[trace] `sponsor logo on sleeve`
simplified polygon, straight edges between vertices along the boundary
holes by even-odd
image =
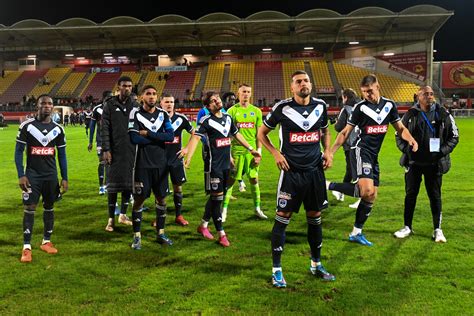
[[[55,152],[55,148],[53,147],[31,147],[31,155],[46,156],[54,156]]]
[[[365,128],[366,134],[384,134],[386,133],[388,129],[388,125],[376,125],[372,126],[366,126]]]
[[[301,143],[299,144],[314,143],[319,142],[320,137],[318,131],[315,131],[311,132],[298,132],[290,133],[290,143]]]
[[[227,137],[228,138],[222,138],[216,139],[216,147],[220,148],[221,147],[226,147],[231,145],[231,138]]]

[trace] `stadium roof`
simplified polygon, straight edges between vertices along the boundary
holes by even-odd
[[[209,55],[218,54],[222,48],[229,48],[236,53],[256,53],[266,46],[272,47],[274,52],[282,53],[301,50],[303,45],[310,45],[321,51],[328,51],[346,46],[349,41],[358,41],[365,45],[373,45],[431,40],[440,27],[452,16],[453,12],[434,5],[416,5],[397,13],[378,7],[367,7],[356,10],[346,15],[342,15],[334,11],[325,9],[312,9],[293,17],[277,11],[261,11],[242,19],[229,13],[211,13],[193,21],[181,15],[163,15],[146,22],[130,16],[118,16],[100,23],[82,18],[71,18],[52,25],[40,20],[30,19],[20,21],[10,26],[0,25],[0,52],[6,59],[32,54],[52,58],[60,58],[69,52],[77,53],[82,51],[99,56],[106,50],[117,53],[142,54],[153,53],[173,55],[188,53],[199,55]]]

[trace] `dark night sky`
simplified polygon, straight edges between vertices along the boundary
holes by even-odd
[[[346,0],[312,0],[304,2],[256,0],[250,1],[228,1],[224,0],[216,1],[198,1],[194,0],[192,5],[186,5],[184,1],[129,1],[127,5],[119,1],[100,1],[82,0],[78,1],[38,0],[31,1],[7,0],[0,0],[0,23],[8,26],[24,19],[39,19],[54,24],[67,18],[78,17],[88,18],[95,22],[99,23],[116,16],[123,15],[132,16],[147,21],[164,14],[179,14],[194,20],[212,12],[226,12],[244,18],[256,12],[266,10],[274,10],[283,12],[291,16],[295,16],[304,11],[317,8],[324,8],[333,10],[342,14],[346,14],[361,7],[376,6],[399,12],[408,7],[419,4],[431,4],[440,6],[455,13],[441,29],[437,34],[435,40],[435,47],[438,51],[435,55],[435,60],[469,60],[474,59],[474,29],[471,22],[474,17],[474,0],[381,0],[377,1],[365,0],[350,1]]]

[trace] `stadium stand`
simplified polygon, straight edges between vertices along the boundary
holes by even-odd
[[[230,85],[230,91],[237,93],[238,88],[240,84],[245,83],[249,85],[253,88],[254,86],[254,79],[255,73],[254,62],[236,62],[231,64],[229,77]]]
[[[331,80],[327,64],[327,62],[322,60],[313,60],[309,61],[311,69],[314,79],[313,85],[318,88],[332,88],[333,84]]]
[[[96,73],[94,77],[90,80],[87,86],[80,95],[82,99],[90,95],[95,99],[100,100],[102,96],[103,91],[108,90],[112,90],[120,76],[120,73]]]
[[[28,94],[38,82],[45,74],[48,70],[37,70],[35,71],[23,71],[19,77],[12,83],[0,97],[0,103],[11,102],[20,102],[23,96]]]
[[[199,69],[195,71],[197,72],[196,73],[192,88],[191,92],[192,94],[192,96],[196,97],[196,90],[200,82],[201,78],[201,70]]]
[[[22,71],[5,71],[5,75],[4,77],[0,77],[0,97],[10,86],[22,73]]]
[[[169,72],[159,72],[151,71],[145,74],[146,76],[143,85],[153,85],[157,90],[157,94],[160,95],[162,94],[166,83],[166,80],[164,79],[165,75],[169,76]]]
[[[71,71],[71,68],[67,68],[63,67],[64,68],[50,68],[43,77],[48,80],[49,83],[41,82],[37,83],[33,90],[28,94],[37,97],[42,94],[49,94],[57,84],[59,84],[64,77]]]
[[[376,74],[380,82],[382,90],[382,95],[398,102],[413,102],[413,95],[417,90],[417,85],[411,82],[406,81],[383,74]],[[360,82],[361,78],[372,72],[368,70],[340,63],[334,63],[334,67],[336,72],[337,77],[343,88],[351,88],[359,92]]]
[[[193,88],[195,80],[196,74],[195,70],[189,70],[187,71],[170,71],[168,79],[164,87],[163,92],[170,93],[177,99],[181,101],[188,97]],[[188,93],[185,91],[189,91]]]
[[[219,62],[211,62],[213,63],[209,63],[207,75],[203,90],[206,91],[212,90],[220,93],[221,91],[222,84],[224,73],[224,69],[225,63]]]
[[[265,99],[268,106],[271,103],[276,99],[282,99],[284,91],[284,86],[282,78],[282,61],[263,61],[261,62],[255,62],[255,66],[254,103],[260,103],[257,101]]]
[[[69,75],[61,86],[58,90],[56,94],[56,97],[65,98],[75,97],[74,92],[78,89],[79,85],[82,81],[86,75],[88,73],[82,72],[73,72],[69,74]]]

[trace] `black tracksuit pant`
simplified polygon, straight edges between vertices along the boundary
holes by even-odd
[[[426,190],[430,201],[434,229],[441,228],[442,208],[441,196],[442,174],[439,173],[437,165],[426,165],[428,166],[411,165],[405,175],[405,188],[406,194],[405,198],[404,219],[405,225],[412,228],[412,223],[416,202],[420,187],[421,181],[423,175]]]

